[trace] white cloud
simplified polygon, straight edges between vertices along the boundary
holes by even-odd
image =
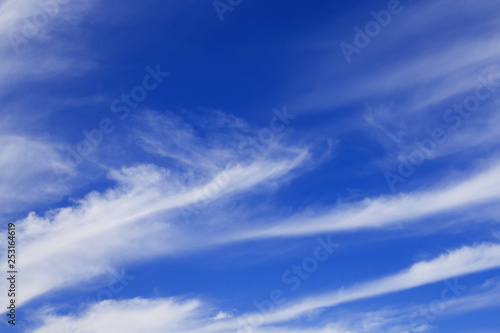
[[[43,326],[32,331],[34,333],[72,332],[93,333],[107,332],[108,333],[132,333],[148,331],[152,333],[175,332],[180,332],[188,330],[193,316],[197,316],[200,311],[200,302],[195,300],[182,302],[172,299],[165,299],[149,300],[137,298],[132,300],[120,301],[105,301],[94,305],[82,316],[77,318],[68,316],[63,318],[45,313],[41,315],[44,322]]]
[[[213,319],[214,320],[219,320],[231,318],[234,316],[230,313],[224,312],[223,311],[219,311]]]
[[[415,222],[425,217],[443,213],[451,214],[481,205],[494,202],[500,198],[500,166],[499,162],[495,162],[487,169],[473,175],[467,179],[453,182],[443,183],[427,190],[391,196],[384,196],[373,199],[369,198],[354,204],[341,204],[326,211],[313,213],[309,212],[298,214],[284,221],[276,223],[272,226],[264,226],[233,236],[234,240],[267,238],[272,237],[295,236],[373,228],[381,228],[393,226],[397,224]]]
[[[305,314],[310,311],[326,307],[330,307],[356,300],[387,294],[428,284],[454,277],[483,271],[500,267],[500,244],[482,244],[472,247],[464,247],[450,252],[430,261],[423,261],[415,264],[408,269],[396,274],[340,290],[335,292],[312,297],[288,306],[275,312],[263,316],[261,324],[268,324],[287,321]]]
[[[341,52],[337,42],[326,60],[320,63],[319,74],[323,82],[337,82],[329,77],[324,79],[323,75],[338,76],[340,72],[345,78],[342,86],[324,84],[298,99],[294,105],[302,111],[319,110],[331,110],[350,103],[363,103],[371,98],[378,100],[382,97],[405,101],[397,113],[407,115],[411,112],[472,89],[475,77],[488,69],[496,66],[496,59],[500,53],[497,16],[487,14],[498,10],[498,3],[486,0],[476,1],[473,6],[468,0],[459,1],[425,2],[404,4],[405,10],[394,19],[385,31],[356,57],[351,65],[341,62],[332,64],[332,59],[340,59]],[[374,69],[367,70],[363,65],[378,57],[383,60],[384,55],[398,53],[408,47],[408,42],[418,47],[411,54],[398,57],[396,61],[382,62]],[[463,21],[473,17],[476,21],[474,34],[461,33],[454,36],[445,35],[444,26],[452,27],[458,25],[465,26]],[[338,40],[352,42],[355,33],[349,29],[349,35],[338,36]],[[421,25],[423,16],[428,24]],[[434,24],[435,30],[429,30]],[[329,33],[327,39],[333,39]],[[414,38],[423,36],[427,38]]]
[[[52,163],[62,163],[62,157],[57,145],[51,143],[33,139],[27,137],[12,135],[0,135],[0,199],[3,203],[0,209],[0,216],[7,213],[18,211],[37,203],[57,200],[67,189],[58,179],[52,167]]]
[[[173,299],[137,299],[118,301],[105,301],[91,306],[89,310],[80,316],[70,315],[62,316],[52,314],[48,311],[40,313],[41,326],[32,332],[38,333],[53,332],[67,328],[80,329],[82,333],[119,332],[136,332],[140,330],[151,332],[175,332],[196,333],[207,332],[212,333],[247,332],[247,327],[254,332],[267,333],[293,332],[298,333],[318,332],[327,333],[374,333],[429,332],[434,322],[414,321],[413,313],[426,305],[358,312],[347,312],[343,310],[334,317],[341,319],[327,319],[323,326],[307,323],[298,325],[290,323],[299,317],[318,309],[328,308],[352,301],[416,287],[461,275],[474,273],[495,267],[500,267],[500,244],[483,244],[473,247],[464,247],[440,256],[433,260],[416,263],[407,270],[390,276],[342,289],[338,291],[299,300],[290,305],[279,308],[274,312],[260,314],[255,312],[234,317],[220,310],[214,317],[212,307],[198,300],[184,301]],[[472,288],[471,294],[454,298],[448,297],[443,304],[445,310],[441,315],[454,315],[479,309],[499,305],[498,296],[499,292],[498,281],[492,280],[477,288]],[[246,326],[248,322],[255,324]]]
[[[54,77],[73,77],[87,71],[95,66],[91,58],[86,56],[85,44],[81,40],[77,43],[73,40],[63,40],[53,37],[60,30],[69,30],[70,21],[75,17],[81,16],[84,12],[93,7],[96,1],[92,0],[79,1],[53,0],[42,1],[34,0],[4,0],[0,5],[0,77],[1,97],[16,89],[22,89],[26,83]]]
[[[197,227],[197,233],[180,220],[178,208],[203,201],[208,202],[223,198],[228,195],[250,190],[259,185],[279,179],[301,165],[308,157],[307,151],[298,149],[281,155],[275,148],[251,162],[235,164],[214,174],[192,182],[181,177],[173,171],[150,165],[143,165],[112,171],[109,176],[117,182],[117,186],[102,193],[91,193],[71,206],[50,211],[43,216],[32,213],[27,217],[17,222],[18,236],[23,239],[22,259],[18,266],[24,277],[23,291],[18,300],[20,304],[51,290],[66,287],[112,271],[118,264],[160,255],[172,254],[212,244],[214,238],[200,233],[203,227]],[[6,243],[1,239],[0,244]]]
[[[464,181],[435,189],[391,197],[368,199],[354,205],[336,207],[328,212],[320,215],[300,214],[275,227],[250,230],[246,224],[233,224],[223,232],[203,225],[191,226],[181,222],[177,209],[201,202],[208,202],[222,199],[231,194],[250,190],[261,184],[280,179],[302,164],[308,156],[306,151],[288,150],[288,154],[273,154],[274,149],[250,163],[241,163],[204,179],[193,182],[180,177],[175,171],[147,165],[112,171],[110,175],[117,183],[116,187],[101,194],[92,193],[72,206],[47,212],[43,217],[33,213],[18,223],[19,232],[24,240],[21,268],[27,280],[20,299],[21,303],[54,289],[67,287],[113,270],[117,265],[149,257],[193,250],[200,247],[249,239],[300,235],[377,227],[386,227],[397,223],[416,220],[429,215],[467,208],[493,201],[500,196],[499,183],[500,167],[495,166]],[[226,214],[218,211],[219,216]]]

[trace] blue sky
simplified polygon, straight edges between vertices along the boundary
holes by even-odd
[[[422,332],[491,333],[499,332],[500,280],[500,145],[499,4],[488,0],[396,1],[307,1],[189,0],[151,1],[4,0],[0,1],[0,189],[2,228],[0,247],[7,258],[7,223],[16,223],[19,279],[16,326],[9,325],[4,307],[0,332],[69,333],[134,332],[383,333]],[[1,279],[2,301],[7,304],[7,280]]]

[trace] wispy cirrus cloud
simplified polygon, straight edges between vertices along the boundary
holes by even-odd
[[[418,262],[405,271],[376,280],[363,283],[331,293],[324,294],[308,298],[272,313],[261,316],[259,325],[264,325],[286,321],[303,315],[311,311],[369,297],[373,297],[416,287],[458,276],[485,271],[486,270],[500,267],[500,244],[481,244],[473,247],[465,247],[449,252],[429,261]]]
[[[201,332],[223,333],[230,332],[245,332],[249,329],[261,333],[295,332],[299,333],[316,332],[332,333],[337,332],[408,332],[412,331],[427,332],[431,330],[433,323],[414,322],[413,313],[424,305],[392,309],[387,309],[361,313],[343,311],[342,319],[336,320],[325,318],[322,324],[303,323],[299,325],[287,324],[310,312],[323,310],[356,300],[378,296],[424,285],[453,277],[475,273],[485,270],[500,267],[499,254],[500,248],[498,244],[482,244],[472,247],[465,247],[455,250],[431,260],[416,263],[406,270],[399,273],[349,287],[333,292],[297,300],[289,306],[278,307],[275,312],[243,314],[235,317],[214,319],[215,307],[199,300],[184,301],[172,298],[154,299],[134,299],[118,301],[106,301],[92,305],[87,312],[78,317],[70,315],[64,316],[52,314],[49,310],[41,313],[39,327],[33,332],[44,333],[71,327],[94,332],[137,332],[135,324],[122,318],[134,318],[143,313],[152,314],[168,309],[171,316],[154,316],[141,324],[151,332],[169,331],[190,333]],[[462,297],[448,297],[444,304],[447,316],[498,305],[498,284],[494,281],[490,281]],[[451,295],[454,290],[447,290]]]
[[[52,168],[52,163],[60,163],[63,159],[60,147],[56,144],[47,141],[37,140],[25,136],[15,135],[0,135],[0,199],[4,203],[0,209],[0,216],[24,210],[27,205],[34,205],[58,200],[63,194],[67,192],[67,188],[58,182],[57,178]]]
[[[301,11],[300,32],[290,30],[292,38],[330,27],[327,44],[336,50],[322,48],[307,64],[290,43],[276,44],[271,30],[269,36],[274,48],[281,44],[293,60],[281,59],[277,70],[301,78],[296,68],[306,68],[305,81],[271,80],[252,62],[269,53],[251,38],[241,38],[234,45],[227,42],[225,33],[249,30],[228,29],[212,35],[215,43],[195,44],[214,31],[195,1],[177,1],[184,7],[178,12],[158,1],[135,7],[132,1],[93,11],[90,21],[69,26],[68,20],[79,19],[99,1],[33,0],[5,0],[0,3],[0,43],[1,115],[20,120],[0,134],[0,199],[6,204],[0,214],[24,211],[16,222],[20,244],[19,306],[23,309],[44,302],[49,308],[40,312],[31,331],[40,333],[61,331],[104,332],[246,332],[249,323],[255,332],[392,333],[432,330],[432,321],[410,326],[414,306],[395,304],[386,309],[361,312],[362,302],[431,284],[450,278],[499,269],[500,245],[484,241],[496,237],[486,225],[496,227],[500,194],[500,165],[496,155],[499,129],[497,116],[499,36],[498,3],[482,0],[403,2],[405,10],[348,66],[335,60],[343,56],[337,47],[344,22],[352,39],[352,27],[368,17],[370,7],[360,21],[346,23],[344,13],[329,24],[317,16],[312,24]],[[214,249],[225,258],[207,258],[213,277],[236,299],[244,279],[236,268],[226,275],[216,261],[242,254],[256,255],[270,246],[279,247],[272,259],[279,266],[302,239],[313,234],[333,233],[364,245],[382,241],[364,238],[369,230],[394,238],[393,228],[437,237],[446,227],[460,223],[481,226],[464,240],[446,236],[442,247],[453,249],[435,258],[396,269],[375,251],[370,259],[379,260],[379,273],[370,272],[338,290],[339,277],[328,266],[310,290],[301,289],[301,296],[268,313],[239,312],[233,304],[223,309],[204,298],[217,299],[221,288],[212,293],[208,279],[188,300],[170,297],[193,287],[188,280],[177,284],[163,298],[147,298],[143,286],[134,286],[126,293],[135,298],[96,302],[83,313],[64,313],[58,298],[49,293],[62,290],[78,293],[121,266],[150,261],[142,274],[159,273],[155,259],[168,269],[173,257],[194,272],[199,253]],[[366,182],[367,193],[354,189],[363,200],[343,202],[342,188],[365,180],[338,173],[336,167],[359,171],[360,164],[384,168],[412,152],[420,135],[428,128],[442,126],[442,115],[452,103],[461,102],[490,74],[490,86],[481,86],[482,92],[493,92],[469,118],[463,117],[463,126],[430,157],[447,166],[422,173],[421,184],[401,194],[389,195],[374,182]],[[109,111],[112,99],[138,77],[127,72],[131,68],[140,68],[159,57],[180,75],[163,87],[170,92],[163,96],[151,96],[110,134],[82,167],[70,169],[64,162],[64,147],[73,147],[97,118],[117,116]],[[268,104],[254,93],[253,86],[271,94],[270,85],[287,87],[295,85],[286,103],[303,112],[296,123],[273,110],[263,115],[270,118],[259,131],[240,117],[259,115],[251,105]],[[444,302],[451,315],[497,305],[498,288],[483,287],[458,299]],[[76,192],[58,182],[52,166],[58,165],[83,182],[92,177],[88,163],[106,175]],[[341,137],[340,162],[318,167],[322,148],[311,143],[333,135]],[[21,31],[51,3],[57,7],[29,38]],[[229,78],[243,79],[245,84],[227,87],[220,104],[213,100]],[[235,116],[198,105],[235,105],[244,100],[246,105],[234,106]],[[270,278],[265,269],[248,277],[249,284]],[[345,150],[362,136],[361,144],[364,156]],[[327,316],[352,305],[355,309],[339,320]],[[196,219],[186,224],[184,212],[196,210]],[[143,28],[167,35],[168,45]],[[248,73],[261,77],[260,83],[238,75]],[[247,50],[256,50],[242,62],[238,56]],[[412,255],[416,247],[400,254],[399,260]],[[236,46],[232,57],[230,49],[214,49],[223,45]],[[360,276],[345,265],[345,275]],[[150,282],[162,288],[166,283],[152,278]],[[188,104],[196,111],[186,112],[180,104]],[[5,252],[6,238],[0,238],[0,248]],[[265,13],[252,6],[246,13]],[[237,264],[250,266],[245,255]],[[322,4],[319,10],[338,8]],[[333,183],[329,177],[333,174],[341,180]],[[198,85],[195,79],[212,78]],[[410,239],[420,246],[426,241]],[[373,5],[355,4],[356,9]],[[457,244],[475,244],[456,248]]]
[[[373,198],[367,198],[356,203],[341,204],[319,213],[317,208],[315,212],[298,213],[292,217],[256,228],[232,236],[234,240],[255,239],[289,236],[301,236],[322,233],[327,233],[377,228],[386,228],[405,223],[414,223],[433,215],[446,213],[453,215],[455,211],[463,212],[467,209],[475,209],[474,207],[497,202],[500,197],[500,167],[497,161],[493,161],[489,166],[481,171],[471,174],[466,178],[461,176],[425,190],[419,190],[403,194]]]
[[[217,230],[210,231],[208,226],[187,226],[181,218],[179,209],[200,202],[220,200],[228,196],[252,190],[269,182],[279,181],[304,164],[310,157],[306,148],[282,147],[278,142],[263,154],[249,159],[243,159],[232,147],[246,136],[235,138],[228,146],[219,141],[200,148],[198,140],[183,141],[182,145],[186,152],[198,152],[200,158],[190,171],[194,176],[180,172],[178,168],[159,167],[153,164],[142,164],[110,170],[109,177],[116,185],[102,193],[92,192],[72,205],[48,211],[42,215],[33,213],[17,222],[19,237],[23,237],[23,260],[18,267],[26,275],[25,286],[19,300],[20,305],[48,291],[75,285],[111,271],[119,264],[156,256],[173,254],[213,244]],[[183,130],[195,136],[194,132],[178,127],[177,134],[184,138]],[[200,234],[201,230],[214,234],[214,238]],[[182,163],[182,156],[173,154],[169,158],[178,158]],[[171,140],[166,140],[165,145],[173,144]],[[175,166],[170,160],[166,163]]]
[[[321,67],[318,73],[322,83],[308,93],[297,98],[295,105],[302,111],[339,110],[347,105],[361,105],[370,101],[392,100],[398,103],[405,111],[403,116],[409,116],[411,112],[428,112],[430,106],[467,91],[472,88],[471,79],[486,71],[497,68],[497,60],[500,50],[498,43],[498,18],[488,14],[498,9],[498,4],[485,0],[472,3],[466,0],[462,0],[457,3],[448,1],[438,2],[405,3],[406,8],[376,40],[372,41],[369,52],[362,52],[352,64],[348,66],[343,62],[333,62],[343,56],[336,43],[327,57],[317,65]],[[447,29],[432,30],[432,38],[419,39],[434,25],[445,25],[449,28],[470,24],[473,17],[475,34],[463,33],[450,36]],[[403,49],[411,47],[415,51],[400,57],[395,61],[387,62],[383,59],[388,54],[398,53]],[[341,74],[345,79],[341,85],[331,78]],[[377,68],[367,67],[373,59],[378,59]],[[426,17],[426,26],[421,24],[422,17]],[[333,38],[328,34],[328,40]]]
[[[192,233],[189,226],[181,222],[179,209],[201,201],[217,201],[230,194],[240,193],[287,175],[293,170],[303,165],[308,157],[307,151],[286,149],[280,153],[277,145],[267,153],[255,159],[237,164],[216,173],[206,173],[206,177],[196,178],[179,176],[175,169],[170,170],[153,165],[143,165],[111,171],[110,176],[118,185],[102,193],[91,193],[73,206],[57,209],[40,216],[33,214],[18,222],[21,234],[26,241],[24,249],[26,258],[21,264],[23,270],[35,279],[29,283],[21,301],[25,302],[48,291],[82,282],[110,271],[119,264],[136,260],[144,256],[172,255],[180,251],[193,250],[204,246],[221,245],[255,239],[316,234],[330,232],[389,227],[398,223],[416,221],[424,217],[494,202],[500,196],[499,187],[494,180],[500,179],[497,165],[476,174],[464,181],[456,181],[428,190],[401,195],[367,199],[359,203],[336,207],[321,214],[299,213],[283,222],[273,222],[273,227],[250,227],[251,223],[228,224],[226,230],[213,229],[213,236],[198,237],[199,232]],[[211,233],[209,225],[196,225],[197,230]],[[229,212],[218,212],[220,223]],[[87,274],[77,274],[84,266]],[[220,154],[224,160],[229,154]],[[56,271],[48,267],[61,267]],[[217,163],[211,163],[213,171]],[[146,245],[142,239],[149,239]]]

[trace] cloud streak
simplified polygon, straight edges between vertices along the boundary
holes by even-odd
[[[280,222],[271,227],[262,227],[250,231],[246,230],[243,234],[234,236],[234,240],[270,238],[271,237],[296,236],[357,230],[373,228],[387,228],[397,224],[415,222],[430,216],[446,213],[453,214],[454,212],[494,202],[500,198],[500,164],[493,162],[489,168],[471,176],[468,179],[445,183],[430,189],[391,196],[384,196],[372,199],[368,198],[360,202],[353,204],[340,205],[322,213],[302,213]]]
[[[198,172],[205,167],[202,162],[192,170],[202,176],[196,178],[184,177],[174,169],[163,168],[150,164],[146,164],[110,171],[110,179],[115,182],[116,186],[101,193],[93,192],[71,206],[51,210],[40,216],[34,213],[17,222],[19,237],[23,239],[22,259],[18,266],[23,275],[23,292],[17,301],[22,304],[51,290],[68,287],[112,271],[119,264],[158,256],[178,253],[213,244],[215,238],[195,232],[179,219],[179,208],[202,202],[221,200],[230,195],[255,190],[258,186],[279,180],[304,164],[310,158],[306,149],[282,149],[276,144],[267,153],[250,160],[237,162],[230,165],[222,163],[230,154],[230,149],[223,154],[219,154],[219,169],[210,168],[210,173]],[[207,161],[214,158],[207,149]],[[221,151],[228,148],[217,146],[215,150]],[[0,245],[6,246],[5,240],[0,240]]]
[[[184,301],[173,299],[135,299],[119,301],[105,301],[94,305],[80,317],[52,315],[48,313],[43,313],[44,324],[33,332],[42,333],[60,330],[66,327],[81,327],[83,331],[102,332],[136,332],[137,328],[125,318],[136,318],[144,313],[146,320],[141,324],[150,332],[161,332],[161,331],[194,333],[201,332],[221,333],[232,332],[246,332],[245,327],[251,327],[252,331],[273,333],[284,332],[323,332],[327,333],[356,331],[365,332],[397,332],[397,329],[419,329],[423,332],[428,330],[431,326],[420,324],[414,327],[410,320],[411,314],[417,307],[395,310],[386,310],[364,314],[349,313],[349,317],[337,322],[330,322],[323,327],[305,325],[301,328],[277,325],[290,322],[306,314],[357,300],[379,296],[421,286],[454,277],[500,267],[500,245],[484,243],[471,247],[466,246],[442,255],[432,260],[419,262],[404,271],[375,280],[359,284],[336,291],[302,299],[289,306],[280,308],[271,313],[249,313],[233,318],[229,316],[215,320],[213,314],[214,308],[198,300]],[[466,297],[449,300],[446,304],[449,314],[471,311],[479,308],[498,305],[498,301],[494,300],[498,292],[498,287],[492,287],[487,284]],[[169,309],[168,315],[149,316]]]

